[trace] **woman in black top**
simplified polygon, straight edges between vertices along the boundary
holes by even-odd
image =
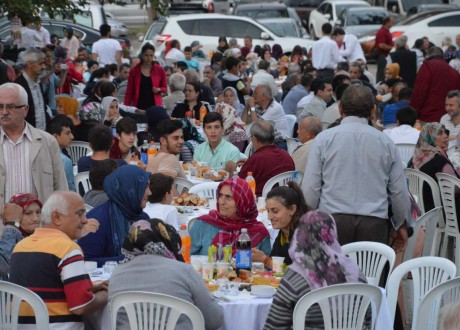
[[[185,96],[185,99],[183,103],[178,103],[172,112],[171,116],[174,118],[187,118],[187,112],[191,112],[192,117],[198,120],[200,119],[200,110],[201,104],[204,104],[207,110],[206,113],[210,111],[209,104],[205,102],[200,103],[199,98],[201,91],[199,83],[195,82],[187,82],[185,88],[184,92]]]
[[[284,257],[284,263],[290,265],[292,262],[288,252],[293,233],[297,226],[300,219],[308,210],[302,191],[296,182],[291,181],[285,186],[281,186],[274,188],[268,193],[266,201],[266,206],[268,213],[268,217],[274,229],[279,229],[279,233],[274,242],[270,256],[266,256],[263,252],[257,249],[252,249],[252,262],[264,262],[265,268],[272,268],[272,256]]]

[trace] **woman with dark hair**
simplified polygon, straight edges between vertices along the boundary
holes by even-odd
[[[299,64],[302,60],[302,50],[301,46],[297,45],[293,47],[293,49],[290,56],[290,62],[295,62]]]
[[[167,93],[167,83],[165,71],[162,67],[154,63],[155,51],[154,46],[147,42],[141,49],[141,62],[131,69],[128,79],[124,102],[124,105],[136,107],[139,109],[147,109],[153,106],[163,106],[162,93]]]
[[[192,117],[196,119],[200,119],[200,108],[203,103],[208,111],[206,113],[210,111],[209,103],[204,102],[200,103],[198,102],[201,91],[200,84],[197,82],[189,81],[191,82],[186,83],[185,90],[184,88],[185,99],[183,103],[178,103],[172,112],[171,116],[174,118],[184,118],[188,116],[188,113],[190,113],[190,117]]]
[[[109,71],[106,67],[102,67],[94,70],[91,75],[83,91],[84,94],[89,96],[90,95],[94,93],[94,86],[102,79],[108,79],[109,75]]]
[[[303,194],[297,183],[291,181],[285,186],[280,186],[273,189],[268,193],[266,201],[266,206],[268,213],[268,217],[274,229],[279,229],[279,233],[274,242],[270,256],[265,255],[262,251],[255,249],[252,252],[252,260],[256,262],[263,262],[266,268],[272,268],[272,261],[271,257],[275,256],[280,257],[284,257],[284,263],[290,265],[292,261],[289,255],[288,250],[293,237],[294,232],[298,225],[300,219],[308,210]]]
[[[271,56],[274,58],[278,61],[283,55],[283,51],[281,45],[277,44],[274,44],[272,48],[272,51]]]
[[[255,45],[254,48],[253,52],[257,54],[259,58],[262,58],[263,56],[263,50],[261,46],[259,45]]]
[[[276,70],[278,63],[278,61],[273,57],[272,56],[271,50],[268,48],[264,48],[263,53],[263,59],[269,63],[270,63],[270,67],[269,71],[271,72]]]
[[[225,36],[221,36],[220,38],[219,36],[218,42],[217,51],[223,54],[225,51],[229,49],[229,46],[227,40]]]
[[[223,313],[222,308],[215,300],[211,298],[208,290],[199,274],[189,265],[185,263],[181,253],[181,239],[175,228],[158,219],[138,220],[132,224],[125,239],[121,250],[124,258],[111,274],[109,292],[110,302],[116,294],[128,291],[140,291],[164,294],[182,299],[196,306],[203,315],[206,329],[212,330],[220,327],[223,321]],[[117,317],[116,329],[130,329],[128,319],[125,311],[121,310]],[[191,324],[187,316],[181,315],[174,329],[191,329]]]

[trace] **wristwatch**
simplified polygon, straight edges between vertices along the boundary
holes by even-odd
[[[250,111],[253,112],[257,109],[254,107],[250,107]]]
[[[17,221],[8,221],[4,223],[5,227],[7,225],[9,225],[19,228],[20,226],[19,222]]]

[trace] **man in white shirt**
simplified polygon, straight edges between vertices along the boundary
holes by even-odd
[[[116,40],[111,38],[111,29],[110,25],[106,24],[101,24],[100,29],[101,38],[93,44],[92,53],[92,57],[94,61],[98,61],[100,66],[104,66],[108,64],[114,64],[120,65],[122,61],[122,49],[120,43]]]
[[[46,47],[46,45],[51,44],[50,38],[50,34],[47,29],[45,29],[42,25],[40,21],[36,21],[35,24],[35,33],[39,41],[35,43],[35,47],[42,48]]]
[[[274,78],[268,71],[270,67],[270,63],[269,62],[264,60],[260,60],[258,66],[258,71],[256,72],[252,78],[251,84],[251,88],[254,90],[257,85],[262,84],[264,84],[269,85],[272,91],[272,95],[276,98],[279,92],[277,85]]]
[[[440,123],[444,125],[446,129],[450,131],[449,138],[449,147],[455,145],[457,136],[460,132],[460,90],[453,90],[449,91],[446,98],[445,107],[447,114],[443,115],[440,120]]]
[[[331,39],[332,25],[329,23],[324,23],[322,29],[323,37],[318,41],[313,44],[312,51],[312,62],[314,67],[317,68],[318,76],[322,78],[326,81],[330,83],[332,81],[334,74],[334,69],[338,62],[342,61],[342,59],[337,43]]]
[[[392,141],[396,144],[416,144],[419,138],[420,132],[412,126],[416,123],[417,115],[415,109],[409,106],[401,108],[397,111],[396,115],[397,123],[397,127],[386,129],[383,132],[388,135]]]
[[[332,37],[340,46],[339,50],[342,57],[346,58],[349,63],[354,62],[359,59],[365,62],[366,60],[361,46],[356,36],[352,34],[346,34],[342,28],[336,28],[333,33]]]

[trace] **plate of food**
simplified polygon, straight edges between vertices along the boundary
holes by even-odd
[[[198,195],[191,193],[184,193],[179,197],[174,197],[172,205],[175,206],[206,206],[207,204],[206,200],[201,199]]]

